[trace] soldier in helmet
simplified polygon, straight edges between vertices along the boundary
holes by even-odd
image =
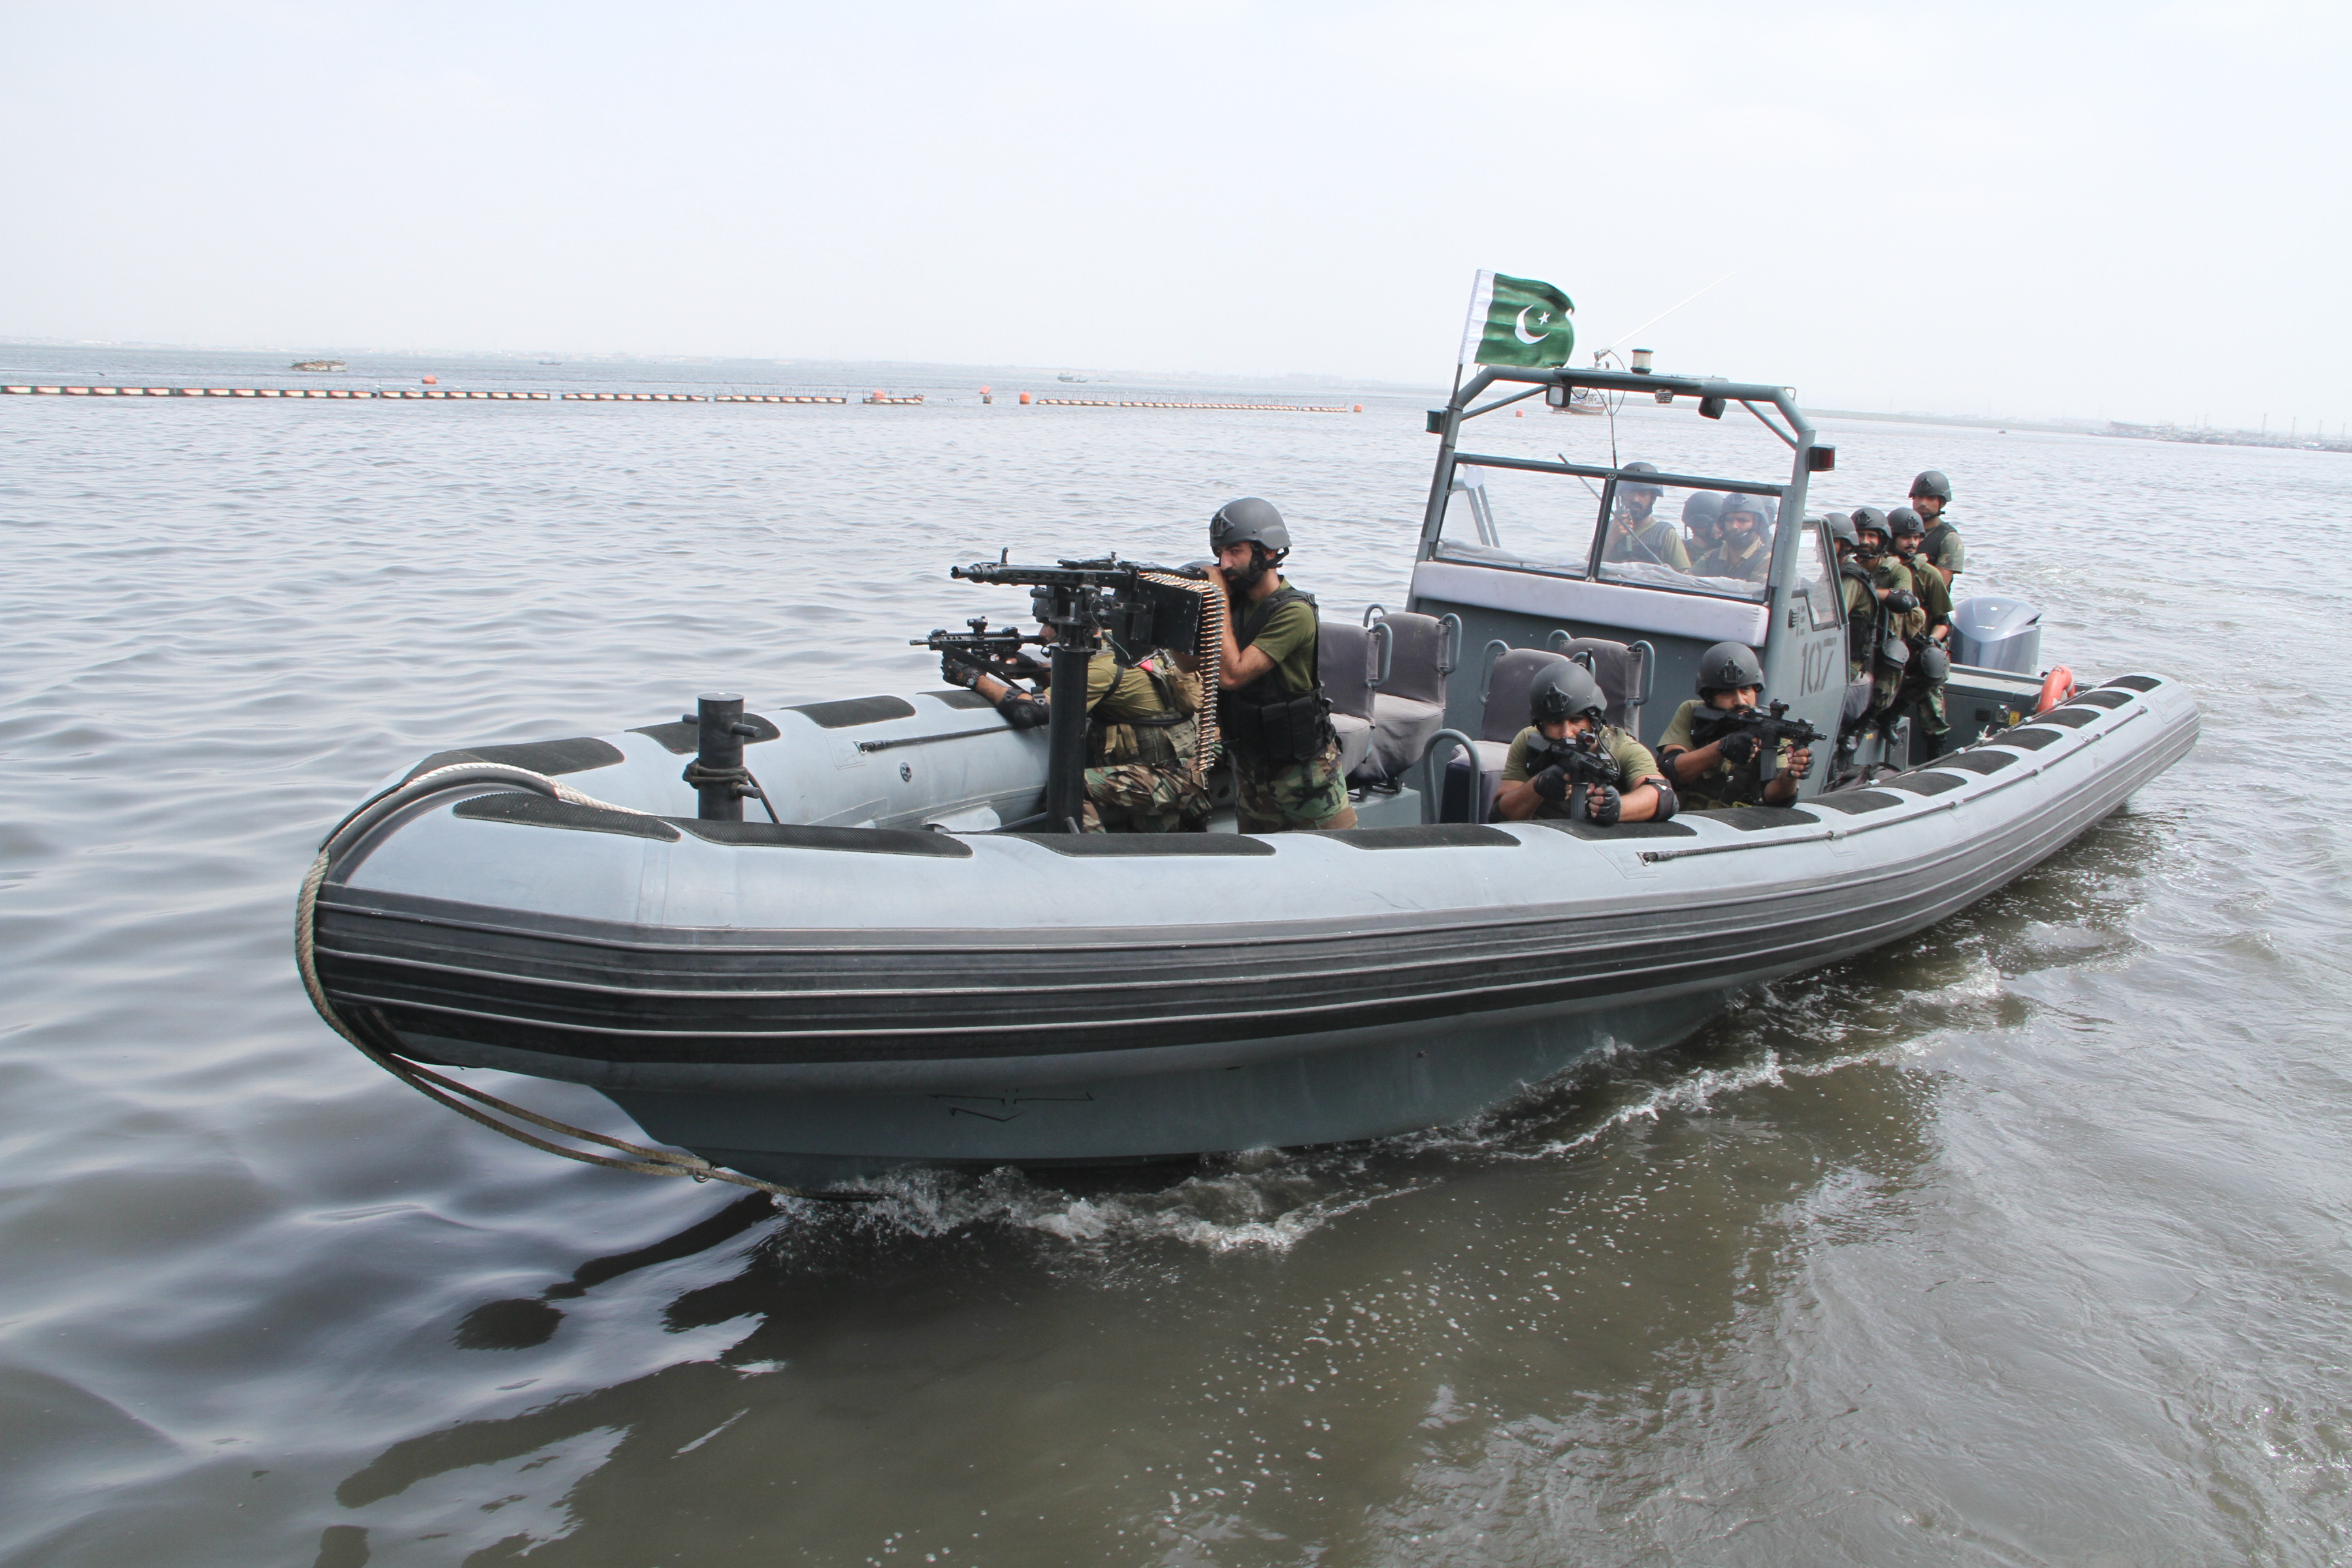
[[[1910,644],[1926,637],[1927,617],[1916,596],[1914,579],[1901,559],[1891,551],[1891,528],[1885,513],[1867,506],[1857,509],[1849,519],[1857,534],[1856,563],[1869,574],[1869,583],[1882,610],[1870,616],[1868,627],[1849,626],[1860,631],[1868,652],[1874,688],[1872,712],[1883,715],[1895,707],[1910,658]]]
[[[1669,819],[1677,808],[1675,791],[1650,752],[1626,731],[1604,723],[1606,700],[1591,670],[1566,659],[1538,674],[1530,689],[1530,725],[1511,742],[1492,809],[1496,818],[1517,821],[1572,816],[1569,793],[1576,787],[1561,766],[1544,758],[1559,742],[1595,750],[1614,763],[1618,784],[1589,782],[1582,786],[1585,816],[1598,825]]]
[[[1210,520],[1210,543],[1216,561],[1204,573],[1225,597],[1218,715],[1225,752],[1233,763],[1239,829],[1251,834],[1355,826],[1318,664],[1319,624],[1314,598],[1287,583],[1277,570],[1292,545],[1278,510],[1262,499],[1245,498],[1226,503]]]
[[[1686,552],[1695,565],[1717,548],[1722,537],[1718,513],[1723,497],[1714,492],[1696,490],[1689,493],[1683,503],[1682,515]]]
[[[1723,497],[1717,515],[1721,532],[1717,547],[1695,568],[1698,574],[1761,583],[1769,576],[1770,558],[1769,531],[1777,510],[1774,502],[1767,498],[1735,493]]]
[[[1708,710],[1725,714],[1755,708],[1762,696],[1763,672],[1755,653],[1744,644],[1725,641],[1710,647],[1701,658],[1696,683],[1696,698],[1682,703],[1661,738],[1658,753],[1685,807],[1695,810],[1720,809],[1741,805],[1784,805],[1796,799],[1800,781],[1811,771],[1812,752],[1786,741],[1780,742],[1770,780],[1764,780],[1758,737],[1737,729],[1702,745],[1696,739]]]
[[[1945,687],[1950,666],[1945,644],[1949,635],[1951,603],[1947,583],[1936,566],[1924,558],[1922,547],[1926,531],[1922,518],[1911,508],[1899,506],[1887,514],[1889,529],[1902,565],[1911,578],[1925,623],[1924,631],[1911,634],[1908,640],[1911,656],[1906,667],[1893,718],[1912,717],[1917,721],[1916,730],[1927,739],[1927,756],[1940,752],[1940,739],[1949,731],[1945,705]]]
[[[1874,563],[1885,554],[1885,522],[1874,508],[1852,514],[1831,511],[1828,520],[1837,557],[1842,597],[1849,628],[1849,679],[1862,676],[1871,665],[1874,637],[1883,604],[1897,615],[1918,609],[1918,599],[1910,592],[1880,585],[1869,565],[1864,564],[1862,538],[1855,522],[1867,512],[1874,521],[1876,531],[1871,558]]]
[[[1919,555],[1940,574],[1948,590],[1965,565],[1965,548],[1959,532],[1942,516],[1953,495],[1949,480],[1941,471],[1927,470],[1915,477],[1908,498],[1925,522],[1925,538]]]
[[[1199,679],[1171,667],[1157,653],[1129,666],[1108,647],[1092,656],[1087,678],[1087,763],[1084,774],[1083,832],[1205,831],[1211,804],[1206,781],[1198,766]],[[986,698],[1015,730],[1045,727],[1051,718],[1049,699],[1018,689],[950,652],[942,657],[942,679]]]
[[[1603,562],[1653,563],[1687,573],[1692,563],[1678,531],[1665,520],[1653,515],[1663,487],[1634,476],[1657,474],[1654,465],[1638,461],[1626,465],[1616,485],[1611,520],[1601,554]]]
[[[1891,509],[1885,515],[1892,544],[1904,568],[1910,574],[1920,606],[1927,617],[1927,635],[1939,642],[1948,640],[1952,604],[1947,579],[1934,568],[1924,549],[1927,530],[1919,513],[1908,506]]]

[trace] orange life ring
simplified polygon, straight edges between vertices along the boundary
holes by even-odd
[[[2052,668],[2042,686],[2035,710],[2036,714],[2047,711],[2071,699],[2076,689],[2074,678],[2069,667],[2062,665]]]

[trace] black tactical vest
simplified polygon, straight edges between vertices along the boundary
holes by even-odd
[[[1860,601],[1847,611],[1849,657],[1850,666],[1866,667],[1872,657],[1880,606],[1875,594],[1872,574],[1849,560],[1840,563],[1840,576],[1860,583],[1865,592]]]
[[[1932,563],[1939,553],[1942,543],[1956,531],[1952,524],[1940,521],[1927,532],[1920,552],[1921,556]]]
[[[1319,647],[1310,642],[1311,686],[1302,693],[1288,692],[1279,666],[1239,689],[1220,688],[1217,714],[1225,747],[1242,760],[1280,766],[1313,759],[1336,738],[1328,719],[1331,705],[1322,692],[1319,677]],[[1302,600],[1313,608],[1313,596],[1286,584],[1253,608],[1235,630],[1236,646],[1246,647],[1281,605]]]

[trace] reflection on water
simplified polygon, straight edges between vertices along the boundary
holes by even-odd
[[[845,1563],[2337,1561],[2347,1552],[2343,1127],[2345,780],[2271,766],[2352,720],[2352,704],[2281,668],[2280,647],[2342,648],[2341,598],[2206,542],[2249,495],[2301,538],[2346,510],[2339,458],[1872,425],[1839,431],[1838,502],[1884,504],[1921,467],[1954,473],[1979,585],[2043,604],[2051,651],[2091,670],[2159,668],[2197,682],[2208,708],[2204,745],[2063,856],[1899,949],[1771,986],[1672,1052],[1602,1058],[1470,1124],[1375,1143],[1098,1173],[901,1174],[869,1209],[803,1205],[575,1167],[493,1138],[416,1099],[331,1039],[303,1002],[287,952],[292,890],[320,832],[373,778],[442,745],[593,732],[670,714],[698,687],[814,698],[924,681],[908,636],[1005,604],[943,579],[947,563],[1078,540],[1178,557],[1232,493],[1274,496],[1302,540],[1293,575],[1337,612],[1400,598],[1430,456],[1416,401],[1313,425],[1242,415],[988,409],[942,397],[919,409],[525,406],[97,407],[0,401],[1,601],[15,656],[0,668],[0,935],[11,957],[0,1131],[0,1562],[48,1564]],[[1621,417],[1620,441],[1672,471],[1745,472],[1779,444],[1664,410]],[[1605,454],[1602,422],[1530,417],[1486,438],[1507,455]],[[625,1131],[587,1091],[497,1079],[552,1115]],[[1701,465],[1710,435],[1760,445]]]

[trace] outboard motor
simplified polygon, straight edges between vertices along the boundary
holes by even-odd
[[[2031,676],[2039,672],[2042,627],[2039,609],[2020,598],[1988,595],[1972,597],[1956,605],[1952,612],[1951,659],[1957,664]]]

